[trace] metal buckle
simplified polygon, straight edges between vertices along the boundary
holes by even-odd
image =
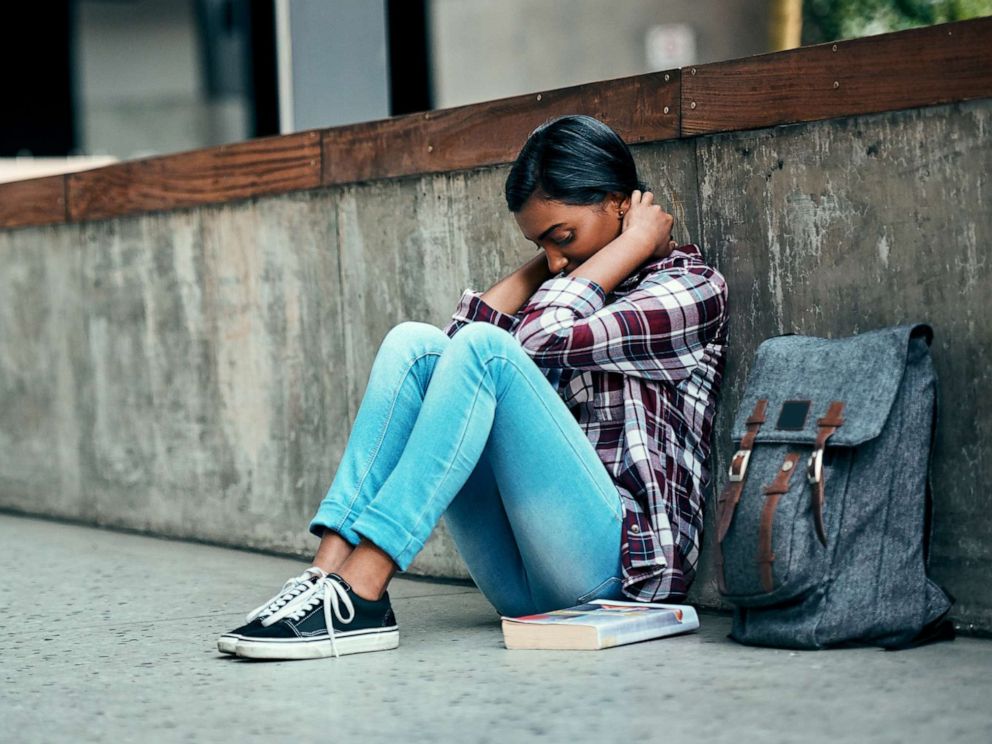
[[[808,462],[807,475],[808,482],[812,484],[819,483],[822,478],[823,456],[824,452],[823,448],[817,448],[811,455]]]
[[[732,458],[731,465],[729,469],[729,480],[733,482],[740,482],[744,480],[745,475],[752,450],[738,450]],[[742,458],[740,465],[740,473],[735,473],[734,469],[735,463],[739,457]]]

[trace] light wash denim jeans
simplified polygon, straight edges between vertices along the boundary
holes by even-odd
[[[404,572],[425,543],[442,515],[474,582],[500,614],[514,616],[567,607],[595,598],[622,599],[620,549],[622,506],[620,495],[590,442],[554,388],[512,334],[490,323],[467,323],[452,337],[428,323],[408,321],[391,328],[380,345],[344,454],[329,489],[308,529],[318,537],[331,528],[355,546],[363,536],[387,553]]]

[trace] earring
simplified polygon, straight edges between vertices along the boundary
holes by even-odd
[[[624,216],[625,213],[624,210],[619,210],[618,215],[618,219],[622,220]]]

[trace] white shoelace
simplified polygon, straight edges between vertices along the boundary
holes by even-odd
[[[321,579],[326,576],[326,572],[316,566],[312,566],[298,576],[288,579],[280,590],[271,598],[261,605],[250,612],[246,617],[248,624],[257,618],[268,616],[298,599],[302,599],[305,595],[315,592],[317,588],[316,582],[310,583],[314,577]]]
[[[264,627],[284,619],[300,620],[317,605],[322,603],[325,623],[335,657],[340,655],[336,647],[335,633],[333,623],[333,615],[346,624],[352,622],[356,614],[354,606],[344,587],[332,577],[325,575],[314,584],[315,590],[309,595],[283,607],[262,620]],[[350,615],[346,618],[342,616],[341,607],[342,600]]]

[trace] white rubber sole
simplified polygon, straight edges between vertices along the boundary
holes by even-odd
[[[217,646],[218,650],[222,653],[231,654],[235,654],[236,650],[237,644],[241,638],[240,636],[225,634],[218,639]]]
[[[334,656],[334,650],[328,636],[314,639],[292,639],[259,641],[239,640],[236,645],[236,655],[245,658],[279,660],[324,658]],[[357,631],[349,635],[336,634],[335,643],[339,655],[394,649],[399,646],[399,636],[398,625],[391,628]]]

